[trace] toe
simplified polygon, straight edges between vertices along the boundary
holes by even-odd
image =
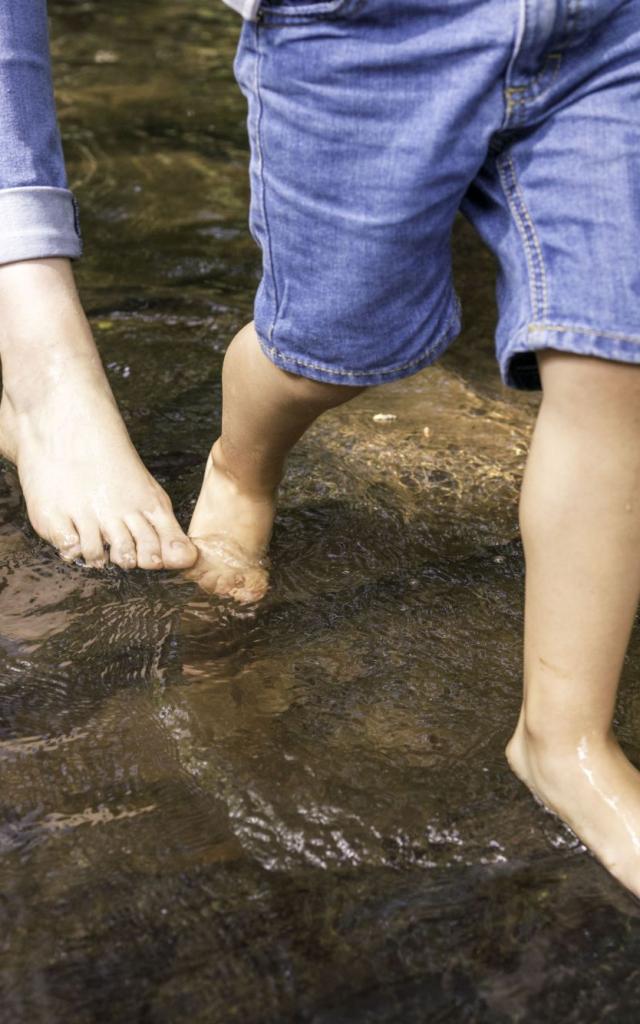
[[[260,568],[238,571],[232,571],[216,568],[210,568],[200,572],[193,570],[185,575],[195,582],[203,591],[224,598],[230,598],[240,604],[249,604],[254,603],[262,599],[268,590],[268,575]]]
[[[198,557],[198,551],[190,539],[184,534],[172,513],[161,508],[159,508],[153,512],[145,512],[145,516],[154,528],[160,539],[163,560],[165,567],[173,569],[187,569],[194,565]]]
[[[50,525],[49,534],[49,538],[51,542],[57,549],[62,559],[66,561],[72,561],[81,557],[82,552],[80,542],[80,536],[73,522],[70,517],[60,516],[55,519]]]
[[[236,591],[242,588],[243,582],[242,574],[230,572],[221,572],[216,579],[213,592],[221,597],[226,597],[230,596]]]
[[[105,536],[110,547],[110,561],[124,569],[133,569],[137,566],[136,546],[130,531],[123,521],[118,520],[113,522],[104,530]]]
[[[268,572],[264,565],[265,559],[250,559],[230,537],[215,536],[193,537],[194,541],[198,549],[199,557],[195,566],[185,573],[186,578],[195,582],[204,591],[222,597],[228,597],[241,604],[249,604],[260,600],[265,594],[268,588]]]
[[[222,596],[227,596],[230,588],[234,586],[233,579],[225,581],[218,570],[212,569],[199,571],[191,570],[185,574],[186,578],[196,583],[198,587],[207,593]]]
[[[126,518],[126,523],[135,542],[137,557],[137,565],[141,568],[149,570],[157,570],[164,567],[159,536],[155,530],[142,513],[136,513]]]
[[[87,566],[93,568],[103,568],[107,563],[107,558],[104,548],[104,542],[99,528],[97,522],[93,521],[86,521],[79,524],[81,550],[82,556]]]
[[[268,576],[266,572],[259,568],[247,570],[243,575],[241,581],[234,586],[229,592],[230,596],[239,603],[243,604],[252,603],[261,600],[266,594],[268,587]]]

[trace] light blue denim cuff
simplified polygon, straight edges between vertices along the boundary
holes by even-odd
[[[60,257],[78,258],[82,251],[82,245],[77,204],[72,192],[67,189],[48,186],[28,186],[13,188],[0,189],[0,264],[29,259]]]

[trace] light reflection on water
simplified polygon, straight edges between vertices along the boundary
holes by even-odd
[[[274,586],[259,610],[240,611],[215,603],[170,574],[95,572],[63,564],[29,531],[12,469],[0,479],[1,676],[0,975],[6,1021],[338,1022],[567,1020],[633,1020],[634,993],[621,983],[636,964],[640,943],[636,904],[612,882],[557,819],[543,812],[509,773],[502,753],[519,707],[523,566],[517,534],[517,494],[537,398],[504,392],[492,360],[492,265],[463,224],[457,230],[458,279],[470,327],[437,368],[362,396],[319,422],[293,455],[274,538]],[[258,258],[246,228],[244,106],[230,73],[238,21],[219,4],[171,0],[130,4],[57,1],[51,7],[61,114],[72,182],[81,200],[87,255],[79,268],[81,287],[109,373],[135,441],[187,521],[219,412],[219,371],[226,342],[250,314]],[[620,708],[621,736],[632,754],[639,701],[627,687]],[[639,664],[637,638],[627,659],[630,680]]]

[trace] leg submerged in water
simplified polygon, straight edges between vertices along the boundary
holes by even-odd
[[[292,447],[318,416],[355,396],[362,389],[324,383],[291,374],[275,366],[262,352],[251,322],[235,336],[226,353],[223,369],[223,407],[221,436],[214,444],[206,466],[203,484],[188,532],[199,552],[198,560],[188,576],[209,592],[231,597],[241,603],[249,603],[263,597],[269,583],[265,560],[275,515],[277,487],[282,477],[286,458]]]
[[[640,896],[640,772],[626,759],[611,729],[619,678],[640,594],[640,367],[550,351],[539,354],[543,397],[523,483],[520,513],[526,564],[524,698],[518,725],[506,751],[511,768],[546,805],[564,819],[608,870],[635,894]]]

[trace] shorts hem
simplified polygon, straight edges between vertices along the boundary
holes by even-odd
[[[352,370],[341,368],[336,369],[317,361],[287,354],[264,339],[256,327],[256,334],[262,351],[273,364],[284,370],[293,374],[322,382],[348,386],[369,387],[391,382],[414,374],[435,362],[444,352],[461,331],[460,305],[456,295],[453,299],[444,331],[428,349],[412,359],[403,363],[377,370]]]
[[[505,385],[519,389],[539,390],[541,385],[534,353],[541,350],[552,349],[568,353],[595,357],[632,364],[640,364],[640,335],[595,328],[583,324],[533,322],[519,332],[514,341],[506,347],[500,358],[500,367],[502,379]],[[533,357],[531,361],[519,361],[513,357],[529,355]]]

